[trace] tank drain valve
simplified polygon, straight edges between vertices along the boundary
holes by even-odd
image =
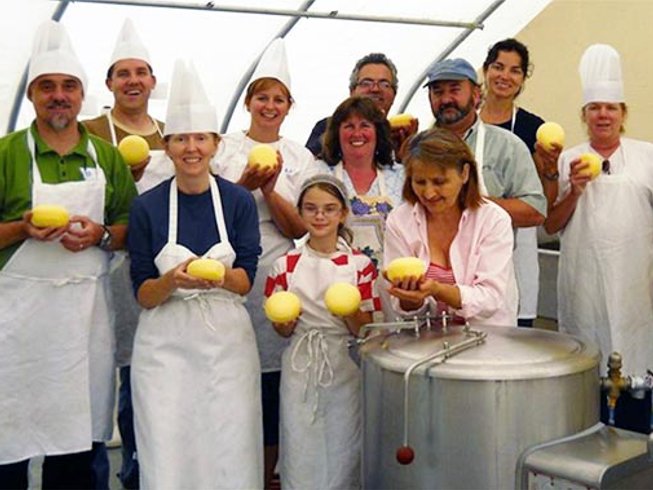
[[[621,371],[623,364],[622,356],[618,352],[614,352],[609,356],[608,363],[608,376],[601,379],[601,384],[603,388],[608,390],[607,399],[607,406],[609,413],[609,425],[615,425],[614,415],[617,401],[623,390],[627,390],[631,388],[631,381],[630,377],[624,377]]]

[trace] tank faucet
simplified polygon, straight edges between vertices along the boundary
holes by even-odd
[[[614,412],[616,407],[617,401],[621,394],[621,391],[627,390],[631,388],[631,382],[630,377],[626,377],[622,376],[621,369],[623,364],[621,355],[617,352],[613,352],[609,357],[608,362],[608,376],[601,379],[601,383],[602,387],[608,390],[607,399],[607,405],[609,412],[609,421],[610,425],[614,425]]]

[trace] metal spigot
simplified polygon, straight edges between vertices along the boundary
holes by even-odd
[[[443,311],[441,315],[441,323],[443,332],[447,332],[449,316],[446,311]]]
[[[629,377],[623,377],[621,371],[623,363],[621,355],[617,352],[613,352],[609,357],[607,365],[608,365],[608,377],[600,379],[602,387],[608,390],[607,401],[607,405],[609,412],[609,423],[614,425],[614,412],[616,407],[617,401],[620,396],[622,391],[627,390],[631,388],[631,381]]]

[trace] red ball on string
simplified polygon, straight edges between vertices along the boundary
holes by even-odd
[[[413,461],[414,457],[414,452],[412,448],[408,446],[401,446],[396,453],[396,458],[399,463],[403,465],[408,465]]]

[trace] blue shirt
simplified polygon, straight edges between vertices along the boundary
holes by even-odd
[[[127,241],[129,254],[131,259],[131,275],[135,294],[145,280],[160,277],[159,272],[154,262],[155,258],[168,241],[169,192],[172,179],[168,179],[156,187],[136,198],[131,207]],[[225,223],[230,243],[237,255],[232,268],[244,268],[252,285],[253,284],[259,256],[261,252],[257,210],[253,196],[244,188],[219,177],[215,177],[217,182],[221,198]],[[178,228],[177,241],[200,257],[215,244],[221,241],[217,227],[211,197],[210,189],[203,193],[190,195],[178,192]]]

